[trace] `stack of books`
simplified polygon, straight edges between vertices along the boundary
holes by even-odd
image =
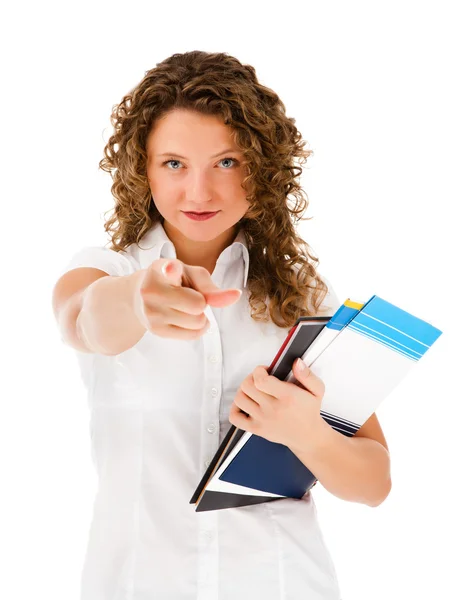
[[[292,372],[292,365],[299,356],[326,385],[321,405],[321,415],[332,428],[346,436],[353,436],[440,336],[442,331],[374,294],[365,304],[347,299],[332,317],[301,317],[291,329],[267,372],[280,380],[300,384]],[[315,477],[289,448],[238,428],[232,425],[189,502],[196,505],[195,512],[239,507],[287,498],[301,498],[317,481]]]

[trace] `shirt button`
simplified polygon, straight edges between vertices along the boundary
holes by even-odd
[[[213,537],[213,533],[210,531],[204,530],[203,533],[204,538],[207,540],[211,540]]]
[[[214,423],[212,423],[208,426],[207,430],[209,433],[213,433],[216,429],[216,428]]]
[[[209,358],[210,362],[214,363],[218,362],[218,357],[215,355],[211,355]]]
[[[217,388],[212,388],[211,391],[212,396],[216,396],[218,393],[218,392]]]
[[[210,464],[211,461],[210,460],[206,460],[204,463],[205,468],[208,468]]]

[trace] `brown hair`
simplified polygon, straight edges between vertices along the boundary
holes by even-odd
[[[225,53],[207,53],[200,50],[170,56],[145,73],[142,81],[114,107],[110,120],[115,130],[104,149],[104,157],[98,166],[111,174],[113,181],[111,191],[116,200],[113,214],[103,227],[111,234],[112,250],[123,251],[133,243],[137,243],[162,216],[154,204],[146,172],[146,141],[153,124],[168,112],[177,109],[189,109],[202,114],[220,116],[225,124],[231,126],[233,139],[243,153],[246,176],[243,182],[250,208],[236,226],[243,229],[248,244],[250,264],[247,284],[252,318],[258,321],[268,321],[268,313],[273,322],[280,327],[291,327],[299,317],[315,315],[329,290],[316,271],[318,260],[311,252],[309,246],[298,234],[295,227],[308,206],[308,198],[297,179],[308,156],[314,152],[304,148],[306,143],[295,126],[295,119],[286,116],[284,104],[274,91],[258,82],[254,68]],[[290,204],[289,193],[294,199],[294,205]]]

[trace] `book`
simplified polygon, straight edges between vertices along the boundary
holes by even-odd
[[[268,369],[268,374],[303,387],[291,371],[296,358],[300,357],[326,385],[321,404],[321,417],[335,430],[348,437],[353,436],[442,334],[441,330],[374,294],[366,303],[356,302],[348,298],[332,316],[300,317],[292,327]],[[190,500],[197,512],[245,506],[288,498],[302,498],[317,482],[316,478],[289,448],[231,425],[228,431]]]

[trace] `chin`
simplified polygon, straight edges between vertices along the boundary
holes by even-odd
[[[202,231],[195,227],[197,223],[193,221],[193,226],[184,227],[180,229],[183,234],[188,238],[194,241],[207,241],[214,240],[224,232],[223,230],[216,227],[204,227]]]

